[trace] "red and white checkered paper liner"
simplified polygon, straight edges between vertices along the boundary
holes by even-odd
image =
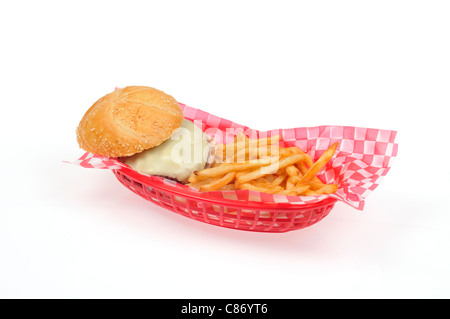
[[[315,161],[333,143],[338,142],[339,146],[334,156],[317,176],[324,182],[328,184],[338,184],[338,189],[335,194],[312,196],[289,196],[255,192],[247,190],[229,191],[219,191],[204,193],[213,198],[222,198],[235,200],[274,203],[291,203],[296,205],[317,203],[329,197],[342,201],[359,210],[363,209],[365,199],[379,184],[383,176],[387,174],[397,153],[398,145],[395,141],[396,131],[369,128],[342,126],[323,126],[273,130],[261,132],[180,103],[184,113],[184,117],[202,127],[202,130],[219,143],[233,141],[235,135],[242,132],[251,138],[258,138],[276,135],[281,135],[280,146],[295,146],[308,153]],[[86,153],[77,160],[71,163],[87,168],[108,169],[120,169],[126,165],[114,158],[108,158]],[[158,177],[151,177],[176,187],[179,187],[194,193],[199,193],[199,191],[191,187]]]

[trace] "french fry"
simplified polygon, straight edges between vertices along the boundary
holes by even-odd
[[[240,171],[242,172],[236,172],[235,179],[235,188],[238,189],[239,189],[240,184],[238,180],[239,177],[244,175],[247,173],[244,171]]]
[[[201,181],[210,178],[207,176],[199,176],[194,173],[196,172],[192,173],[188,180],[189,183],[197,183]]]
[[[327,184],[325,184],[316,177],[318,176],[316,176],[309,182],[308,183],[308,184],[312,190],[317,190],[321,188],[326,185]]]
[[[282,190],[282,188],[281,186],[269,187],[264,187],[261,185],[254,185],[249,183],[245,183],[240,185],[239,189],[245,190],[249,190],[261,192],[270,193],[275,193]]]
[[[268,156],[279,155],[279,146],[276,144],[279,140],[279,135],[271,137],[256,139],[247,139],[243,142],[236,142],[237,146],[235,149],[235,154],[227,154],[227,161],[233,157],[235,162],[241,163],[253,159]]]
[[[299,176],[295,175],[288,177],[288,178],[286,182],[286,189],[293,189],[301,179]]]
[[[279,156],[279,154],[280,150],[278,146],[270,145],[269,146],[257,147],[250,147],[238,150],[236,154],[234,156],[235,162],[239,163],[242,162],[248,161],[253,159],[274,156]]]
[[[282,159],[278,162],[276,162],[268,166],[263,167],[253,171],[238,178],[239,183],[243,184],[252,180],[256,179],[265,175],[272,174],[276,172],[280,169],[296,163],[304,159],[304,155],[300,154],[296,154],[289,157]]]
[[[310,186],[308,185],[300,185],[296,186],[293,190],[294,191],[299,195],[303,195],[308,189],[309,191]]]
[[[296,164],[297,167],[303,176],[304,175],[308,172],[309,169],[306,164],[306,161],[302,161],[304,162],[300,162]]]
[[[313,196],[318,195],[317,192],[310,189],[309,189],[304,192],[305,196]]]
[[[199,189],[204,192],[213,191],[217,190],[229,184],[235,177],[236,172],[231,172],[218,179],[214,180],[208,184],[202,185]]]
[[[261,147],[274,144],[280,141],[280,135],[275,135],[273,136],[257,139],[248,139],[247,142],[248,142],[247,146],[254,147]]]
[[[289,177],[286,182],[286,190],[291,190],[296,186],[291,179],[291,177]]]
[[[187,185],[191,186],[195,188],[200,189],[201,186],[209,183],[212,181],[212,178],[208,178],[200,181],[188,183]]]
[[[280,152],[280,156],[282,157],[286,157],[291,156],[297,154],[301,154],[301,150],[295,147],[289,147],[287,148],[283,148]]]
[[[245,175],[247,173],[244,171],[240,172],[236,172],[236,179],[237,179],[241,176]]]
[[[271,174],[272,175],[268,175],[264,176],[264,178],[267,182],[272,183],[274,182],[275,178],[275,176]]]
[[[261,159],[254,162],[248,163],[226,163],[222,165],[214,167],[201,170],[194,173],[196,176],[200,176],[213,177],[221,175],[234,171],[243,171],[256,168],[267,165],[271,164],[274,159]]]
[[[305,154],[304,152],[304,154],[306,158],[305,163],[306,161],[306,165],[310,167],[313,166],[314,163],[310,155],[309,154]]]
[[[316,192],[318,195],[323,194],[331,194],[336,192],[338,187],[336,184],[325,184],[320,188],[316,190]]]
[[[249,184],[259,187],[264,188],[271,189],[275,187],[270,184],[271,183],[263,182],[262,182],[257,180],[255,181],[250,181]]]
[[[286,167],[286,172],[290,177],[294,176],[298,176],[300,172],[300,170],[296,167],[293,165],[289,165],[291,166]]]
[[[302,195],[309,189],[309,185],[302,185],[291,189],[286,189],[279,192],[277,192],[277,194],[284,195],[293,196],[297,196]]]
[[[197,178],[197,176],[193,173],[192,173],[188,180],[189,183],[192,184],[193,184],[199,181]]]
[[[290,189],[289,190],[294,188],[295,186],[295,184],[293,178],[295,176],[289,176],[286,182],[286,189]]]
[[[301,179],[301,177],[299,176],[291,176],[290,178],[292,182],[293,182],[296,186]]]
[[[338,145],[338,143],[335,143],[329,147],[320,157],[309,169],[303,177],[299,183],[304,183],[308,182],[314,178],[317,174],[327,163],[333,156],[335,152]]]
[[[277,186],[281,185],[286,178],[286,175],[284,174],[277,176],[275,180],[271,183],[273,186]]]

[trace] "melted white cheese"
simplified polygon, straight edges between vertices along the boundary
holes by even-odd
[[[208,141],[208,137],[203,133],[199,127],[195,126],[193,122],[184,119],[181,126],[173,133],[171,137],[160,145],[124,159],[125,164],[140,172],[151,175],[155,175],[173,178],[181,182],[185,182],[194,171],[205,168],[212,146]]]

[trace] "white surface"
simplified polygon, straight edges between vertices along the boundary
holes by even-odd
[[[1,50],[0,69],[1,104],[0,131],[2,138],[0,201],[0,297],[57,298],[241,297],[306,298],[450,298],[450,234],[448,116],[450,77],[450,6],[448,1],[389,1],[229,1],[221,3],[208,1],[81,1],[71,4],[60,1],[1,2],[0,9]],[[152,205],[121,186],[110,172],[84,169],[62,163],[82,155],[75,140],[75,127],[92,102],[115,87],[135,84],[153,86],[171,94],[179,101],[257,129],[333,124],[363,126],[398,130],[399,153],[392,169],[377,190],[368,198],[363,213],[340,203],[326,219],[309,228],[281,235],[234,231],[193,221]]]

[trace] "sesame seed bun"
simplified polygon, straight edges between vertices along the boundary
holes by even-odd
[[[76,131],[79,146],[86,151],[99,155],[110,157],[119,157],[130,156],[156,146],[168,139],[176,129],[180,127],[183,117],[183,113],[178,103],[173,97],[153,88],[141,86],[129,86],[115,91],[104,96],[94,103],[83,117]]]

